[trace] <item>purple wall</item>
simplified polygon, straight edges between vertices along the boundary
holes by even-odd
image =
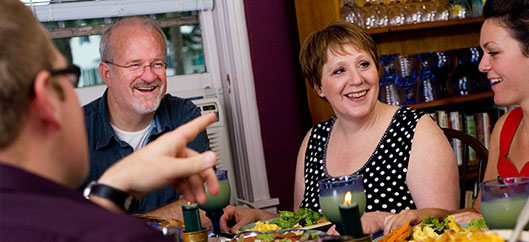
[[[244,0],[245,10],[257,99],[260,118],[261,130],[269,184],[271,196],[280,198],[279,210],[292,210],[295,169],[298,150],[305,134],[310,128],[311,120],[307,105],[304,82],[299,67],[297,58],[300,48],[297,29],[294,1],[276,0]]]

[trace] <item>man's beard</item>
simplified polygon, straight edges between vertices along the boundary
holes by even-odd
[[[140,99],[136,97],[132,96],[132,105],[135,111],[141,114],[147,114],[156,111],[159,105],[164,94],[162,91],[163,86],[163,82],[158,79],[153,82],[138,81],[133,84],[133,88],[138,88],[142,87],[143,88],[148,87],[146,88],[153,87],[158,88],[159,92],[158,96],[153,96],[146,98],[142,98]]]

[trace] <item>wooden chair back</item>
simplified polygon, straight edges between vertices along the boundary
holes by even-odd
[[[448,128],[442,128],[445,135],[448,139],[459,139],[465,145],[469,146],[473,148],[477,155],[478,162],[477,171],[477,177],[470,176],[469,172],[471,167],[469,163],[468,159],[463,159],[463,162],[459,169],[461,195],[460,198],[460,207],[464,209],[465,202],[466,192],[469,187],[469,180],[476,180],[472,183],[473,199],[477,197],[479,189],[479,183],[483,180],[484,172],[487,163],[488,157],[488,149],[475,137],[471,136],[464,132]]]

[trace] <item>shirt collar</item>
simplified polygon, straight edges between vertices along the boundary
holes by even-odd
[[[172,108],[169,101],[167,100],[170,98],[170,94],[166,94],[162,99],[158,108],[156,111],[154,118],[154,127],[152,131],[151,132],[151,136],[154,135],[158,135],[168,131],[172,129],[170,110]]]
[[[9,165],[0,162],[0,190],[7,191],[12,191],[27,192],[35,194],[52,195],[62,197],[68,197],[75,200],[83,200],[85,199],[73,190],[69,188],[40,176],[34,174],[25,170]]]
[[[108,145],[113,137],[117,142],[119,138],[115,133],[110,124],[107,98],[108,94],[108,89],[107,89],[97,103],[99,112],[98,112],[96,117],[99,127],[95,127],[94,131],[96,132],[96,149],[100,149]],[[152,136],[161,134],[171,129],[171,122],[169,110],[169,102],[165,101],[171,96],[167,93],[162,99],[161,103],[156,111],[154,118],[154,125],[152,129],[149,137],[149,141]]]
[[[96,113],[96,122],[94,123],[100,124],[93,128],[96,136],[96,149],[102,148],[108,145],[112,138],[119,140],[112,128],[110,124],[108,113],[107,97],[108,93],[108,89],[106,89],[102,97],[99,99],[97,104],[99,112]]]

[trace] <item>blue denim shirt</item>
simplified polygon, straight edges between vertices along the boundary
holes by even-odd
[[[77,190],[82,191],[90,181],[96,180],[113,164],[133,152],[133,148],[126,142],[121,140],[115,133],[110,124],[108,115],[107,94],[106,90],[103,96],[84,106],[85,118],[88,140],[90,155],[90,171],[88,177]],[[163,98],[155,114],[152,128],[149,135],[148,142],[152,141],[163,134],[201,115],[199,110],[191,101],[166,94]],[[162,206],[176,200],[179,195],[172,187],[167,187],[161,190],[149,193],[133,205],[131,213],[144,213]],[[205,131],[197,136],[193,141],[188,144],[188,147],[198,152],[203,152],[209,149],[209,141]]]

